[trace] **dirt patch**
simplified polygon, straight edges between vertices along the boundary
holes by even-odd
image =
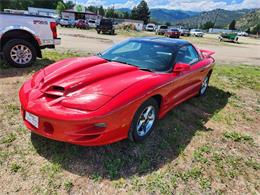
[[[94,39],[99,40],[103,42],[107,42],[111,43],[114,42],[110,39],[107,39],[98,37],[94,37],[81,34],[72,34],[62,33],[59,35],[65,36],[69,36],[79,38]]]

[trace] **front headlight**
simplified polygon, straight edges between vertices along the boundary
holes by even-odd
[[[89,111],[94,111],[106,104],[111,98],[112,97],[104,95],[96,94],[85,94],[81,95],[77,95],[65,98],[65,99],[61,101],[61,105],[65,107],[70,108],[82,110]]]

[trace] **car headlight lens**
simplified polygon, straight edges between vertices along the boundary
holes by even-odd
[[[68,97],[61,101],[61,105],[62,105],[65,107],[82,110],[88,111],[92,111],[96,110],[106,104],[111,98],[112,97],[104,95],[96,94],[85,94],[81,95],[77,95]]]

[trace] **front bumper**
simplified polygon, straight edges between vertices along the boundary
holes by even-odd
[[[39,116],[39,127],[37,128],[35,127],[25,119],[25,109],[21,108],[21,112],[25,126],[33,132],[44,137],[58,141],[66,142],[79,145],[88,146],[95,146],[108,144],[127,138],[127,135],[122,132],[127,132],[129,127],[125,126],[116,127],[113,123],[109,123],[110,119],[105,119],[101,121],[107,125],[104,127],[100,127],[93,125],[99,123],[94,120],[77,121],[65,120],[56,120]]]

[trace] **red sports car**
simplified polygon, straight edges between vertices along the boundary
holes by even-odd
[[[55,63],[34,74],[20,89],[19,95],[24,123],[31,131],[38,134],[51,139],[82,145],[90,146],[107,144],[128,138],[137,142],[145,139],[152,131],[158,119],[162,118],[172,108],[195,95],[203,95],[206,91],[215,61],[211,56],[214,52],[198,49],[187,41],[155,37],[143,37],[130,39],[114,46],[106,51],[93,57],[82,57],[66,59]]]

